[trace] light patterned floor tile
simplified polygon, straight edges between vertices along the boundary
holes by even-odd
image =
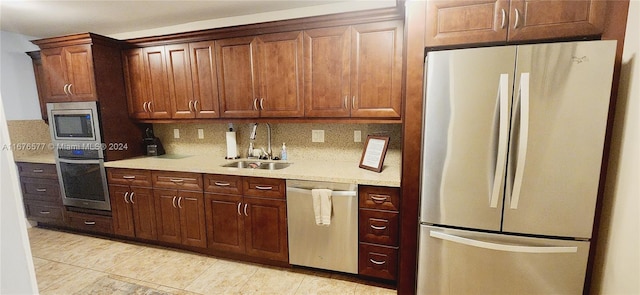
[[[214,263],[194,281],[190,285],[186,287],[186,290],[203,294],[238,294],[242,288],[246,283],[259,268],[255,265],[224,260],[219,260]]]
[[[296,294],[304,295],[307,294],[321,294],[334,295],[332,294],[350,295],[355,294],[356,287],[356,283],[341,280],[337,280],[324,277],[310,276],[305,277],[297,291]]]
[[[79,272],[74,275],[66,276],[64,280],[57,280],[47,287],[47,288],[39,290],[41,295],[56,294],[72,294],[77,292],[85,288],[90,285],[93,285],[98,279],[102,277],[106,277],[105,273],[85,269],[81,269]]]
[[[293,272],[279,269],[275,269],[260,267],[250,278],[241,290],[242,294],[295,294],[301,283],[308,275]]]

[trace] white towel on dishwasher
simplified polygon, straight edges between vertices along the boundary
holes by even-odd
[[[331,221],[332,205],[332,190],[328,189],[312,189],[311,191],[312,195],[314,212],[315,216],[316,225],[329,226]]]

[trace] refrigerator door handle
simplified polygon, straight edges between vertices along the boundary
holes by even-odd
[[[518,152],[516,168],[511,196],[510,207],[512,209],[517,209],[520,197],[521,190],[527,152],[529,124],[529,73],[521,73],[519,93],[521,101],[520,102],[521,106],[520,111],[520,131],[518,147]]]
[[[500,78],[498,90],[499,110],[499,132],[497,156],[494,176],[491,197],[489,201],[489,206],[492,208],[497,208],[498,202],[502,188],[502,181],[504,177],[506,166],[508,142],[509,118],[509,107],[508,78],[508,74],[500,74]]]
[[[433,230],[429,232],[431,237],[473,247],[481,248],[505,252],[528,253],[577,253],[578,247],[574,246],[529,246],[506,244],[501,244],[482,241],[444,233]]]

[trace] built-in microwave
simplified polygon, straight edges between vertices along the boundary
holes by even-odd
[[[48,103],[47,108],[50,124],[52,139],[55,142],[65,142],[69,141],[78,142],[101,142],[99,124],[97,102],[93,101],[89,102],[76,102],[54,103]]]

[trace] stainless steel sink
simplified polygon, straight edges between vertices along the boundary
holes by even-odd
[[[270,170],[278,170],[283,169],[290,166],[292,163],[271,162],[249,161],[238,161],[222,165],[222,167],[239,168],[257,169]]]

